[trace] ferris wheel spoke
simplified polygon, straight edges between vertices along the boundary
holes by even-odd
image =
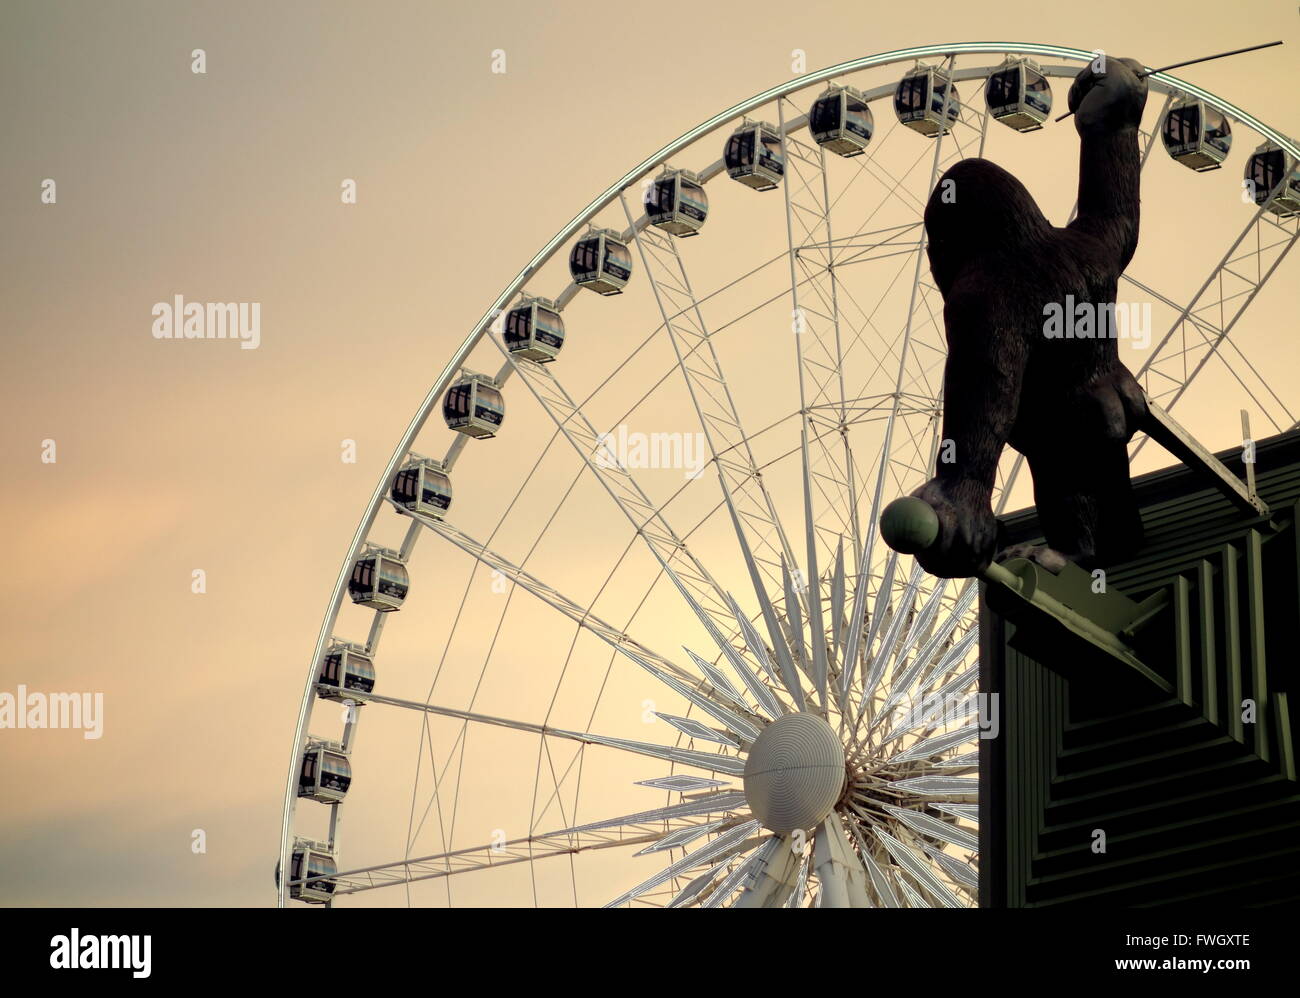
[[[944,870],[951,879],[975,901],[979,889],[978,868],[968,863],[963,862],[943,851],[927,844],[923,844],[922,848],[927,855]]]
[[[904,715],[895,726],[880,737],[878,744],[884,746],[901,737],[931,731],[948,723],[955,723],[978,711],[978,702],[973,694],[959,700],[958,694],[975,683],[979,676],[977,663],[960,673],[929,695]],[[931,704],[939,704],[943,712],[938,718]],[[874,724],[890,716],[887,712],[880,712]]]
[[[858,676],[861,658],[860,649],[866,624],[869,583],[871,579],[869,547],[858,558],[858,568],[852,595],[852,608],[844,641],[844,652],[840,661],[840,692],[841,708],[840,731],[843,736],[851,711],[849,704],[854,681]],[[882,580],[881,592],[889,588],[895,560],[891,557]],[[873,627],[877,614],[873,614]]]
[[[804,644],[803,622],[798,599],[795,593],[793,580],[788,565],[782,562],[782,587],[785,598],[785,618],[786,628],[785,637],[795,661],[806,673],[810,672],[807,657],[807,650]]]
[[[980,731],[978,725],[970,724],[952,731],[932,736],[918,741],[892,757],[890,761],[896,763],[914,760],[923,760],[931,758],[958,746],[967,744],[977,739]]]
[[[727,874],[702,900],[698,907],[705,909],[722,908],[725,901],[732,897],[741,884],[763,868],[768,858],[779,843],[775,837],[767,837],[758,848],[742,858]]]
[[[847,527],[855,554],[861,545],[854,467],[846,422],[846,399],[835,237],[831,216],[831,201],[824,148],[809,148],[785,127],[784,99],[777,101],[783,152],[787,165],[787,182],[783,185],[793,324],[800,405],[801,451],[808,579],[812,583],[808,602],[809,624],[814,636],[823,635],[818,565],[817,526],[831,510]],[[827,687],[824,643],[817,637],[812,646],[814,678],[822,708],[826,707]],[[810,439],[820,439],[823,432],[841,435],[841,449],[822,448],[818,454],[810,453]],[[798,268],[802,267],[811,295],[800,296],[806,282],[799,280]],[[824,495],[823,488],[833,489],[833,495]]]
[[[794,886],[785,904],[785,908],[796,908],[803,907],[807,899],[809,870],[811,865],[806,857],[799,861]]]
[[[785,576],[787,562],[793,558],[769,493],[764,486],[719,363],[710,334],[702,318],[683,263],[672,240],[632,224],[645,268],[651,275],[652,286],[665,325],[670,331],[680,370],[684,373],[696,412],[717,467],[724,500],[775,650],[783,683],[799,709],[804,709],[804,697],[759,568],[760,563],[748,540],[743,520],[760,523],[759,542],[769,545]],[[748,666],[738,660],[732,644],[707,621],[706,626],[752,691]],[[740,453],[744,462],[739,465],[724,456],[733,451]],[[674,318],[694,314],[696,324],[674,322]],[[767,535],[775,532],[780,544],[774,548]],[[750,641],[758,656],[763,643]],[[763,565],[770,577],[773,565],[767,561]],[[743,631],[748,622],[737,612]],[[667,271],[667,279],[655,277],[657,273]],[[720,450],[715,434],[726,447]],[[631,218],[624,199],[624,212]]]
[[[665,906],[671,908],[687,907],[711,896],[713,886],[727,871],[735,866],[736,857],[732,854],[690,881]]]
[[[649,548],[673,582],[691,602],[697,613],[725,616],[726,606],[721,590],[708,571],[694,556],[664,517],[662,509],[650,500],[630,472],[612,452],[605,437],[597,431],[583,411],[544,364],[513,355],[495,335],[492,340],[541,406]]]
[[[349,695],[360,701],[388,705],[479,724],[501,727],[578,742],[587,745],[602,745],[640,755],[731,775],[743,775],[743,760],[730,756],[603,735],[591,732],[575,731],[548,725],[500,717],[428,703],[357,691],[349,691]],[[685,685],[674,681],[672,689],[684,692]],[[755,730],[745,724],[740,723],[745,730]],[[743,721],[737,715],[731,715],[735,721]]]
[[[846,622],[845,618],[846,582],[843,536],[837,544],[834,568],[831,577],[830,606],[831,622],[830,628],[831,636],[831,659],[836,668],[840,668],[839,652],[843,644]],[[835,678],[839,678],[838,671]]]
[[[552,833],[548,833],[546,837],[553,838],[568,834],[609,829],[613,827],[647,825],[666,822],[670,825],[654,843],[661,846],[664,839],[681,831],[703,827],[692,823],[672,824],[676,819],[719,814],[732,818],[748,807],[742,791],[719,791],[685,801],[677,804],[607,819],[590,822]],[[710,827],[717,822],[710,822]]]
[[[922,776],[894,782],[891,787],[910,795],[933,797],[974,796],[978,794],[979,781],[973,778],[941,776]]]
[[[739,890],[741,894],[728,906],[736,908],[781,908],[796,886],[802,859],[794,850],[789,836],[774,836],[765,840],[763,844],[732,871],[728,876],[710,895],[700,907],[719,908]]]
[[[687,854],[663,870],[603,906],[607,908],[619,907],[672,879],[716,859],[752,849],[756,843],[747,840],[761,830],[760,823],[754,819],[736,826],[717,836],[706,844]]]
[[[927,241],[923,238],[916,254],[910,297],[899,355],[899,364],[894,386],[895,404],[891,410],[885,425],[879,464],[871,506],[873,522],[877,519],[883,506],[884,490],[891,462],[893,437],[904,385],[918,294],[921,287],[921,269],[925,256],[921,249]],[[935,149],[928,182],[925,189],[928,196],[935,186],[943,149],[943,142],[948,129],[941,127],[935,139]],[[941,120],[946,119],[953,87],[946,87],[940,115]],[[950,74],[956,55],[949,55],[946,69]],[[934,429],[937,435],[937,422]]]
[[[925,209],[925,202],[905,186],[905,177],[924,159],[926,151],[923,145],[915,157],[902,169],[902,176],[896,176],[880,162],[880,153],[888,146],[893,135],[901,128],[905,132],[911,133],[895,120],[877,145],[873,138],[872,147],[866,155],[855,157],[850,161],[858,167],[858,172],[850,182],[862,176],[870,176],[887,189],[885,196],[873,211],[867,214],[854,235],[860,235],[889,201],[891,197],[920,219]],[[831,203],[832,209],[848,189],[848,184]]]
[[[590,733],[551,731],[547,734],[558,734],[563,737],[618,749],[640,755],[678,763],[709,772],[743,776],[744,768],[744,759],[738,756],[728,756],[720,754]]]
[[[952,632],[968,613],[979,588],[972,580],[967,580],[961,594],[949,610],[949,614],[906,668],[899,672],[880,710],[883,715],[912,693],[914,686],[928,667],[932,666]],[[921,633],[928,632],[943,598],[945,586],[941,584],[934,588],[926,606],[918,616],[895,658],[896,669],[900,668]],[[945,673],[941,665],[936,671]]]
[[[967,850],[977,851],[979,846],[977,836],[955,825],[919,811],[885,805],[885,810],[915,832]]]
[[[761,723],[761,717],[741,718],[728,704],[728,698],[697,677],[642,645],[583,606],[444,521],[409,513],[416,521],[447,539],[481,563],[540,599],[629,659],[656,678],[720,720],[727,718],[735,722],[741,732],[752,730],[756,721]]]
[[[865,632],[865,637],[860,648],[854,647],[854,662],[861,661],[862,671],[861,679],[864,698],[870,696],[870,673],[868,664],[872,662],[871,651],[882,626],[889,617],[889,602],[893,594],[895,577],[899,558],[898,552],[890,549],[884,563],[870,616],[870,627]],[[874,543],[875,530],[867,540],[868,548],[862,560],[863,567],[859,577],[859,588],[864,606],[868,596],[865,581],[869,576],[871,560],[871,547]],[[855,612],[855,625],[860,637],[866,626],[866,615]]]
[[[683,645],[683,650],[696,666],[704,675],[716,693],[731,704],[739,707],[748,712],[750,707],[736,687],[721,669]]]
[[[895,880],[908,902],[907,907],[914,909],[921,909],[933,907],[901,874],[895,871]]]
[[[957,907],[978,907],[978,889],[972,891],[963,877],[954,875],[948,864],[933,862],[933,853],[958,848],[950,845],[940,846],[931,842],[923,835],[905,825],[896,826],[900,838],[905,841],[919,861],[924,864],[929,860],[929,868],[936,880],[958,899]],[[961,861],[950,852],[945,853],[959,865],[966,867],[967,874],[978,873],[978,849],[960,849]]]
[[[865,869],[874,899],[878,907],[898,908],[902,906],[893,887],[893,882],[876,856],[877,849],[883,852],[879,843],[872,844],[867,839],[863,830],[865,826],[860,822],[850,822],[849,827],[862,864]]]
[[[908,615],[916,600],[924,573],[920,565],[914,561],[906,587],[892,607],[892,615],[877,649],[873,654],[869,645],[864,651],[871,657],[871,665],[864,682],[862,697],[858,709],[859,719],[866,712],[876,688],[884,675],[890,655]]]
[[[775,564],[793,556],[774,502],[761,477],[713,341],[674,238],[650,226],[634,224],[625,196],[619,197],[631,229],[661,317],[669,338],[718,476],[725,499],[736,523],[755,523],[757,543],[772,552],[765,558],[755,554],[756,560],[766,568],[770,579],[775,580]]]
[[[779,687],[783,685],[780,668],[774,665],[763,640],[748,618],[743,613],[734,599],[730,597],[730,604],[741,635],[751,655],[758,660],[773,683]],[[732,660],[733,666],[744,684],[774,720],[786,712],[772,691],[742,657]],[[785,687],[790,696],[798,702],[800,695],[797,684],[794,690]]]
[[[479,844],[445,852],[345,871],[329,877],[338,884],[334,894],[346,894],[428,880],[473,873],[492,868],[607,849],[652,845],[669,833],[693,826],[682,816],[700,816],[710,811],[685,809],[665,816],[667,809],[628,816],[505,841]],[[716,811],[731,811],[724,801],[714,805]],[[747,825],[754,823],[741,818],[732,818]],[[313,878],[305,878],[292,884],[307,882]],[[667,829],[653,826],[666,823]]]
[[[623,464],[610,453],[607,445],[575,402],[543,364],[512,356],[501,341],[492,338],[587,466],[606,489],[715,642],[729,658],[739,654],[721,627],[729,621],[729,598],[664,517],[662,509],[652,503]],[[734,505],[728,499],[727,506],[753,585],[761,601],[766,599],[765,589]],[[775,628],[774,616],[768,626]]]
[[[895,862],[945,907],[965,907],[966,903],[933,874],[928,863],[919,856],[913,848],[893,836],[877,825],[873,829]],[[901,886],[907,891],[906,882],[900,882]]]
[[[760,583],[746,544],[741,537],[742,551],[750,568],[751,578],[770,639],[770,646],[765,645],[749,625],[735,600],[731,599],[734,616],[751,647],[751,653],[765,664],[769,664],[768,652],[775,656],[778,675],[783,686],[798,711],[806,710],[806,702],[797,668],[774,607],[764,588]]]

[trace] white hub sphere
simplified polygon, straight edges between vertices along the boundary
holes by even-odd
[[[846,758],[839,736],[826,720],[812,713],[795,713],[780,717],[761,732],[748,753],[744,773],[744,788],[752,813],[768,829],[779,834],[815,827],[829,815],[843,793],[846,780]]]

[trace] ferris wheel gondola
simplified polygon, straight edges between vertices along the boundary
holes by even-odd
[[[1231,127],[1226,115],[1197,98],[1184,98],[1175,102],[1170,108],[1161,127],[1161,136],[1165,149],[1172,159],[1197,172],[1218,169],[1227,157],[1231,146]]]
[[[1297,168],[1297,160],[1288,154],[1278,145],[1272,142],[1265,142],[1258,147],[1248,160],[1245,173],[1245,180],[1256,204],[1281,217],[1292,217],[1300,212],[1300,172]]]
[[[409,591],[409,578],[405,562],[397,551],[373,547],[356,560],[349,578],[348,591],[355,604],[384,612],[392,612],[400,609]]]
[[[744,121],[730,136],[725,144],[724,161],[730,178],[759,191],[774,190],[780,183],[785,173],[785,157],[782,151],[780,133],[776,127],[766,122]]]
[[[548,363],[556,359],[564,343],[565,329],[558,305],[549,299],[525,297],[520,305],[514,308],[507,314],[503,327],[503,340],[511,353],[541,363]]]
[[[443,463],[414,454],[411,459],[395,476],[391,490],[391,496],[395,503],[409,512],[415,512],[441,519],[450,508],[452,500],[451,482]]]
[[[815,141],[828,150],[846,158],[859,155],[865,151],[874,133],[874,122],[870,107],[861,91],[849,86],[832,86],[814,102],[809,115],[809,127]]]
[[[1020,132],[1039,130],[1050,114],[1052,105],[1052,95],[1048,79],[1036,62],[1023,58],[1010,58],[988,77],[985,87],[985,98],[989,113],[994,119]]]
[[[325,803],[338,802],[344,799],[352,780],[352,773],[347,753],[341,743],[319,740],[312,740],[304,753],[299,778],[298,797]]]
[[[333,640],[322,659],[318,676],[318,696],[324,700],[349,701],[349,692],[369,693],[374,690],[376,674],[372,655],[360,644],[345,641]]]
[[[948,131],[960,118],[961,105],[958,90],[947,71],[939,66],[919,65],[906,74],[898,84],[894,96],[894,106],[899,122],[927,137],[935,137]]]
[[[675,236],[686,237],[697,235],[706,220],[708,212],[708,200],[707,195],[696,174],[685,170],[670,170],[647,185],[643,201],[649,223]]]
[[[589,234],[574,245],[570,255],[570,271],[575,284],[604,296],[620,294],[630,279],[632,267],[631,255],[627,245],[616,231],[605,229],[593,229]]]
[[[293,899],[312,904],[328,904],[333,898],[337,884],[334,878],[338,871],[336,857],[327,843],[299,837],[295,839],[290,854],[290,870],[289,883],[282,886],[279,863],[275,871],[275,881],[277,888],[283,889],[287,886],[287,893]]]
[[[447,391],[443,405],[444,420],[449,428],[473,438],[492,438],[503,423],[505,411],[504,399],[499,386],[493,378],[479,373],[465,372]]]

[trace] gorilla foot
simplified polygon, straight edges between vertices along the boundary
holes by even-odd
[[[1054,574],[1059,574],[1067,562],[1072,560],[1066,555],[1046,545],[1038,545],[1024,543],[1006,547],[996,555],[995,561],[999,563],[1012,559],[1021,558],[1032,561]]]

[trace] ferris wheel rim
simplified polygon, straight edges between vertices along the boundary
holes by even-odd
[[[313,653],[300,706],[284,795],[279,870],[288,870],[294,840],[292,822],[296,801],[295,778],[316,695],[316,682],[320,659],[332,637],[353,562],[363,548],[384,501],[389,483],[448,386],[507,305],[560,248],[633,185],[700,140],[759,107],[834,78],[900,62],[938,57],[954,58],[965,55],[1009,55],[1049,57],[1086,62],[1096,57],[1096,51],[1038,43],[1010,42],[940,43],[899,49],[846,61],[808,73],[774,86],[717,113],[657,150],[600,194],[551,237],[509,283],[471,329],[430,388],[382,472],[343,561]],[[1196,97],[1284,150],[1300,161],[1300,146],[1242,109],[1208,91],[1165,73],[1156,73],[1147,78],[1151,89],[1171,96],[1178,94]],[[288,897],[288,877],[278,877],[278,905],[284,906]],[[1042,67],[1046,76],[1067,77],[1063,67]],[[785,123],[784,133],[801,127],[797,121]]]

